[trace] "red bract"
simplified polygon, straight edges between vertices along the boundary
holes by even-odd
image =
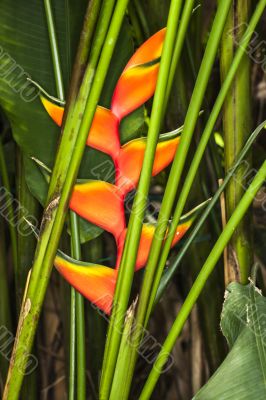
[[[121,119],[145,103],[154,93],[156,85],[165,32],[165,28],[155,34],[140,47],[130,59],[120,77],[114,90],[111,105],[111,111],[98,105],[86,144],[111,156],[115,169],[115,185],[102,181],[89,181],[85,183],[75,185],[70,202],[70,208],[82,217],[109,232],[115,237],[117,246],[117,258],[116,269],[79,262],[58,254],[55,260],[55,266],[67,281],[98,307],[108,314],[110,313],[117,276],[117,268],[119,268],[127,229],[125,221],[124,202],[126,194],[137,187],[143,162],[147,142],[145,138],[140,138],[130,141],[121,147],[119,135],[119,127]],[[166,137],[162,135],[157,145],[152,175],[155,176],[172,162],[180,139],[176,136],[171,135]],[[136,264],[136,270],[144,267],[147,261],[156,226],[149,224],[143,224]],[[49,115],[61,127],[64,109],[41,97],[42,102]],[[178,227],[172,245],[176,244],[190,227],[192,220],[182,224]]]
[[[112,100],[111,109],[113,112],[120,120],[127,115],[139,107],[154,95],[159,69],[159,64],[162,51],[163,43],[165,36],[165,28],[155,34],[142,45],[131,58],[124,70],[115,88]]]
[[[107,182],[101,181],[89,181],[85,183],[75,185],[70,202],[70,208],[85,219],[99,226],[103,229],[113,234],[116,239],[119,238],[125,227],[125,219],[123,203],[123,198],[118,187]]]
[[[117,277],[117,271],[114,269],[100,265],[80,262],[77,261],[58,253],[55,259],[54,264],[59,273],[77,290],[99,308],[107,314],[110,314]]]
[[[139,246],[135,268],[136,271],[142,268],[146,265],[148,258],[150,249],[154,235],[155,231],[155,225],[149,224],[144,223],[142,229],[141,237]],[[190,227],[194,219],[191,219],[181,224],[177,227],[176,232],[174,238],[172,242],[172,247],[181,239]],[[124,245],[127,229],[125,229],[121,236],[119,240],[116,268],[119,268],[121,260]]]

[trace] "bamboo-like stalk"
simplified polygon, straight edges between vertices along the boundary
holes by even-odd
[[[264,10],[266,2],[265,0],[261,0],[258,4],[244,35],[227,75],[219,94],[216,100],[199,143],[195,154],[178,199],[170,229],[161,254],[152,290],[149,301],[149,305],[147,315],[148,315],[153,305],[153,301],[156,295],[160,280],[170,249],[174,234],[174,230],[177,226],[179,222],[188,196],[205,150],[220,112],[226,96],[229,90],[235,75],[236,75],[238,68],[250,40]]]
[[[141,174],[130,218],[124,249],[120,266],[118,276],[113,304],[113,308],[109,326],[100,387],[100,399],[108,399],[111,389],[112,382],[121,339],[123,321],[127,307],[133,278],[135,265],[142,227],[142,223],[146,204],[156,147],[163,116],[164,95],[167,86],[168,76],[171,64],[171,60],[174,50],[174,40],[176,36],[178,21],[182,5],[182,1],[178,0],[172,0],[167,24],[166,37],[164,42],[158,78],[153,103],[145,153],[143,163]]]
[[[152,243],[149,258],[147,263],[143,282],[140,294],[139,304],[136,319],[136,328],[133,333],[133,339],[134,347],[129,368],[133,369],[137,358],[137,351],[143,334],[143,330],[151,309],[150,304],[151,294],[155,297],[156,293],[154,286],[154,282],[157,273],[156,268],[168,224],[169,219],[184,166],[195,127],[209,79],[215,59],[219,45],[228,12],[231,4],[231,0],[223,1],[223,5],[218,8],[213,24],[198,76],[184,123],[184,127],[180,143],[171,170],[167,184],[159,215],[156,229]]]
[[[70,303],[70,333],[69,342],[70,346],[69,357],[69,390],[68,394],[69,400],[74,400],[77,392],[77,398],[81,400],[86,398],[86,363],[85,340],[85,316],[83,296],[78,293],[71,286]],[[86,66],[90,49],[91,49],[91,43],[95,30],[102,2],[101,0],[92,0],[88,5],[85,15],[83,27],[72,73],[68,97],[64,115],[73,110],[78,92]],[[71,245],[72,257],[78,260],[81,259],[81,251],[79,237],[79,228],[78,219],[75,213],[70,210]],[[77,391],[75,391],[75,385],[76,369],[77,371]]]
[[[33,232],[25,236],[18,231],[17,234],[18,256],[18,266],[16,295],[17,299],[17,311],[19,312],[22,302],[24,291],[34,252],[36,244],[36,239]],[[17,167],[18,173],[17,182],[17,196],[20,206],[18,216],[18,221],[22,224],[24,219],[34,218],[38,219],[40,212],[40,208],[38,202],[29,191],[26,180],[24,162],[25,159],[21,151],[18,148],[17,153]],[[24,223],[26,226],[26,221]]]
[[[71,124],[66,124],[59,147],[49,189],[47,206],[44,214],[31,277],[24,305],[22,309],[17,334],[17,339],[13,351],[12,359],[6,384],[3,399],[14,400],[18,399],[20,389],[23,379],[23,372],[26,366],[27,354],[31,349],[41,308],[46,290],[62,230],[73,185],[74,185],[84,150],[87,137],[101,93],[114,49],[123,20],[128,0],[118,0],[113,14],[110,26],[103,47],[98,43],[100,58],[97,68],[94,68],[92,77],[88,84],[84,76],[80,91],[81,97],[78,96],[74,111],[71,115]],[[113,10],[113,3],[108,2],[108,6]],[[106,14],[102,18],[108,18]],[[84,90],[87,94],[84,98]],[[79,115],[83,115],[82,120]]]
[[[193,229],[190,233],[188,237],[185,241],[174,262],[163,274],[157,291],[155,300],[154,305],[158,303],[172,279],[177,270],[180,265],[182,260],[190,246],[193,242],[197,236],[211,212],[217,202],[219,201],[220,197],[226,186],[243,160],[250,150],[252,145],[255,141],[266,125],[266,121],[262,122],[250,136],[248,140],[238,156],[237,159],[223,180],[221,184],[213,197],[195,225]]]
[[[225,168],[225,173],[229,170],[246,140],[251,127],[251,95],[250,60],[247,53],[242,60],[237,74],[225,101],[223,109],[223,117]],[[234,234],[228,246],[228,254],[227,261],[225,265],[225,277],[226,285],[233,281],[240,281],[244,284],[248,283],[248,278],[253,260],[253,256],[250,223],[250,214],[247,214]],[[235,0],[231,8],[223,37],[221,48],[221,78],[222,82],[225,80],[239,42],[245,30],[245,24],[248,22],[251,0]],[[236,206],[244,193],[247,182],[245,178],[245,164],[239,169],[235,179],[230,182],[226,189],[225,197],[226,201],[226,219],[230,218]],[[245,161],[249,166],[251,163],[251,155],[250,153]]]
[[[164,110],[165,113],[167,107],[175,75],[177,67],[181,54],[186,34],[193,9],[194,4],[196,0],[187,0],[184,5],[184,6],[177,34],[176,42],[174,51],[170,70],[168,80],[164,105],[165,109]]]
[[[115,372],[110,395],[109,400],[126,399],[128,398],[130,391],[130,385],[127,384],[128,380],[128,375],[131,371],[127,368],[124,368],[131,356],[132,350],[132,345],[130,339],[132,333],[132,329],[134,329],[136,302],[134,302],[129,308],[126,314],[125,321],[121,343],[117,360],[117,366]]]
[[[100,11],[102,4],[102,0],[91,0],[88,4],[84,19],[83,25],[81,33],[78,47],[72,71],[69,89],[64,114],[64,119],[63,123],[64,125],[65,118],[71,111],[73,109],[86,67],[88,60],[89,53],[91,49],[92,42]],[[107,33],[104,31],[104,35]]]
[[[151,372],[140,396],[140,400],[147,400],[149,399],[158,380],[161,372],[185,323],[192,309],[204,287],[205,283],[215,267],[225,247],[229,241],[238,225],[246,213],[258,191],[266,177],[266,160],[257,173],[254,179],[245,193],[228,222],[225,228],[221,234],[204,264],[195,281],[183,305],[180,310],[176,319],[168,335],[154,364]]]
[[[36,239],[33,232],[23,236],[19,228],[17,234],[18,254],[18,260],[17,283],[16,292],[17,308],[17,312],[19,312],[23,299],[24,290],[26,285],[36,245]],[[25,157],[19,149],[17,149],[17,168],[18,172],[17,179],[17,196],[20,207],[19,206],[18,220],[20,224],[27,224],[25,219],[30,220],[35,217],[37,222],[40,213],[40,207],[37,201],[30,192],[26,182],[25,168],[24,163]],[[37,371],[35,370],[25,378],[21,393],[21,400],[36,400],[37,396]],[[36,345],[33,351],[36,356]],[[33,219],[31,222],[34,223]]]
[[[77,370],[77,400],[85,400],[86,396],[86,380],[85,335],[84,306],[84,301],[82,295],[75,293],[75,289],[71,287],[70,296],[70,349],[69,354],[70,358],[69,371],[69,398],[74,400],[75,396],[75,376]],[[65,94],[61,64],[57,41],[56,32],[50,0],[44,0],[50,43],[58,99],[63,102],[65,99]],[[73,258],[80,260],[81,256],[78,219],[75,213],[70,210],[71,249],[71,253]],[[81,53],[82,57],[80,63],[85,63],[85,58],[88,53],[86,50],[89,46],[85,39],[81,35],[82,41],[78,53]],[[78,89],[78,82],[79,76],[78,71],[74,76],[72,83],[73,89],[73,94],[69,96],[70,104],[74,96],[74,91]],[[86,33],[90,38],[91,29]]]

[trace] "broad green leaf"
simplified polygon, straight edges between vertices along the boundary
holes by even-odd
[[[246,286],[243,286],[237,283],[231,283],[227,289],[221,319],[221,325],[222,331],[227,340],[230,350],[225,360],[203,388],[195,395],[194,400],[230,400],[234,399],[241,400],[250,400],[252,399],[261,400],[266,398],[266,334],[266,300],[259,291],[252,283]]]
[[[14,138],[26,156],[25,166],[27,173],[26,178],[30,191],[44,205],[47,191],[47,185],[39,169],[30,158],[34,157],[40,160],[51,169],[53,165],[60,131],[44,110],[39,98],[39,92],[26,78],[31,78],[44,88],[51,95],[56,96],[54,77],[47,26],[43,2],[16,0],[1,0],[0,29],[0,105],[10,122]],[[81,29],[87,1],[81,0],[74,2],[67,0],[52,1],[66,91],[70,77],[72,65]],[[126,63],[133,52],[133,44],[126,21],[125,21],[111,65],[103,93],[101,103],[106,106],[110,100],[114,86]],[[105,168],[100,167],[109,160],[108,156],[95,150],[86,148],[84,154],[79,177],[86,179],[95,178],[92,171],[97,167],[98,179],[105,179]],[[81,225],[81,234],[83,242],[102,233],[101,229],[83,221]],[[134,133],[143,123],[144,117],[138,110],[135,118],[130,117],[129,121],[124,129],[125,135]]]

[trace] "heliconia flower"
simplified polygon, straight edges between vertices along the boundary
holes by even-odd
[[[159,69],[159,64],[166,30],[162,29],[142,44],[129,61],[121,75],[115,88],[112,100],[111,109],[116,116],[121,120],[122,118],[136,109],[146,102],[149,98],[153,96],[156,86]]]
[[[57,253],[54,264],[59,273],[78,291],[96,306],[107,314],[110,314],[112,305],[117,277],[117,270],[105,266],[77,261],[67,256],[60,252]]]
[[[122,244],[118,249],[117,265],[115,269],[101,265],[74,260],[60,251],[58,251],[54,261],[54,265],[63,278],[92,303],[107,314],[111,312],[117,278],[118,268],[120,264],[123,246]],[[144,267],[147,261],[150,248],[155,229],[155,226],[150,224],[143,224],[142,232],[137,259],[135,270],[138,270]],[[172,245],[173,246],[182,238],[192,224],[193,219],[191,219],[178,226]],[[120,243],[124,243],[126,232],[126,228],[120,238]]]
[[[116,116],[112,112],[112,111],[104,107],[98,106],[95,113],[93,121],[87,140],[86,144],[91,147],[108,154],[109,154],[114,160],[119,151],[120,146],[119,133],[118,128],[119,122]],[[58,126],[62,125],[63,116],[64,112],[64,108],[53,103],[42,96],[41,95],[41,100],[46,110],[49,115]]]
[[[155,225],[151,224],[144,223],[142,229],[139,247],[137,257],[135,268],[136,271],[142,268],[146,265],[148,259],[149,253],[155,230]],[[172,247],[183,237],[193,223],[194,218],[192,218],[181,224],[177,227],[174,238],[172,242]],[[118,253],[117,256],[116,268],[119,268],[121,260],[127,229],[125,229],[119,239]]]
[[[136,188],[140,175],[144,157],[147,142],[146,138],[139,138],[130,141],[121,147],[119,155],[117,159],[116,176],[116,184],[124,194]],[[175,155],[177,147],[180,141],[180,137],[175,137],[170,139],[161,141],[157,144],[155,156],[152,173],[152,177],[156,175],[169,165],[172,161]]]
[[[78,184],[75,185],[70,201],[70,208],[82,217],[105,230],[113,234],[116,239],[118,239],[125,228],[124,199],[118,187],[107,182],[103,181],[95,181],[91,180],[84,183]]]
[[[98,106],[95,115],[93,123],[90,132],[88,136],[87,145],[110,155],[114,162],[116,170],[116,183],[124,194],[136,188],[140,174],[146,147],[146,138],[140,138],[132,140],[127,143],[120,148],[120,144],[118,126],[118,120],[111,111],[103,107]],[[156,175],[171,163],[173,159],[180,140],[179,136],[169,137],[163,133],[157,146],[152,174],[154,176]],[[57,123],[62,121],[63,112],[63,108],[58,106],[43,98],[41,99],[48,113]]]

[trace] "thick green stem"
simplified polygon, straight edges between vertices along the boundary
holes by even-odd
[[[134,272],[135,265],[140,238],[144,213],[146,205],[153,164],[160,127],[162,122],[164,98],[174,47],[174,40],[176,36],[178,21],[181,10],[182,1],[178,0],[172,0],[170,8],[165,41],[164,43],[157,84],[155,92],[147,140],[147,144],[143,164],[137,193],[135,197],[132,212],[130,218],[124,250],[119,270],[113,305],[113,309],[110,322],[105,353],[101,383],[100,390],[100,399],[108,399],[110,393],[121,337],[124,316],[127,308]]]
[[[265,7],[265,0],[261,0],[256,9],[252,17],[235,56],[219,94],[216,100],[199,143],[195,154],[178,199],[170,229],[161,254],[156,274],[156,278],[153,282],[153,286],[149,301],[149,305],[147,315],[148,316],[152,308],[154,299],[159,285],[160,280],[171,246],[172,241],[186,202],[188,196],[201,161],[209,139],[212,133],[223,104],[237,71],[248,44],[257,24],[260,19]],[[223,2],[221,6],[225,6]],[[170,174],[169,181],[170,182],[171,175]],[[171,171],[172,172],[174,164]]]
[[[182,14],[177,35],[175,47],[172,60],[168,81],[166,93],[164,105],[166,111],[173,83],[176,71],[180,58],[188,26],[193,9],[194,4],[196,0],[187,0],[184,5],[184,8]]]
[[[266,161],[265,161],[239,203],[209,255],[197,277],[171,329],[154,364],[151,372],[140,396],[140,400],[148,400],[150,397],[166,362],[185,323],[192,309],[204,287],[206,282],[222,254],[223,251],[233,234],[236,228],[246,213],[261,186],[266,178]]]
[[[68,92],[68,96],[66,105],[64,115],[65,116],[73,109],[78,92],[85,72],[92,41],[100,10],[102,4],[102,0],[91,0],[88,5],[84,19],[83,28],[81,32],[79,44],[72,72],[70,84]]]
[[[25,218],[34,225],[37,221],[40,214],[40,207],[38,202],[29,191],[26,180],[24,162],[24,157],[21,151],[18,148],[18,157],[17,168],[18,172],[17,191],[18,200],[20,205],[18,219],[19,223],[21,227],[18,231],[17,237],[18,245],[18,263],[17,286],[17,305],[18,312],[21,306],[26,282],[33,258],[36,245],[36,239],[33,232],[25,235],[23,229],[23,225],[28,228]]]
[[[243,58],[239,67],[238,73],[235,77],[232,85],[224,103],[223,114],[225,169],[225,173],[229,170],[246,140],[250,131],[251,125],[251,101],[250,60],[247,53]],[[247,214],[234,234],[228,247],[228,256],[225,268],[225,275],[226,285],[235,280],[240,281],[244,284],[248,283],[248,278],[253,260],[250,225],[250,215]],[[248,21],[251,0],[235,0],[231,8],[225,30],[221,48],[221,77],[222,83],[226,78],[236,51],[239,42],[245,31],[245,25]],[[238,171],[236,178],[230,182],[226,189],[225,195],[226,203],[226,217],[230,218],[236,206],[244,193],[247,181],[245,178],[245,166],[243,162],[243,165]],[[251,162],[251,154],[249,154],[246,160],[248,166]]]
[[[69,397],[75,399],[75,376],[77,370],[77,400],[86,400],[86,383],[85,332],[84,309],[84,301],[82,296],[78,293],[75,294],[73,288],[71,288],[70,331],[70,357],[69,380]],[[65,101],[63,78],[54,22],[51,7],[50,0],[44,0],[52,57],[54,69],[54,73],[58,97],[61,101]],[[75,213],[70,212],[71,244],[71,253],[73,258],[80,260],[81,256],[78,219]],[[81,63],[86,63],[85,58],[89,52],[87,50],[88,44],[85,40],[89,39],[91,35],[91,29],[88,29],[87,35],[81,36],[81,42],[78,51],[78,56],[82,55]],[[77,90],[78,81],[75,80],[79,78],[80,67],[73,79],[73,89]],[[74,91],[69,97],[70,102],[75,96]],[[77,345],[77,359],[75,350]],[[85,18],[85,28],[87,22]]]
[[[241,164],[244,159],[250,150],[252,145],[265,126],[266,122],[265,120],[261,125],[259,125],[256,129],[250,136],[248,140],[238,156],[237,159],[225,177],[222,183],[219,187],[215,194],[202,214],[188,237],[185,241],[175,260],[163,274],[157,291],[155,300],[154,305],[158,303],[172,279],[178,268],[182,260],[190,246],[194,241],[202,228],[215,205],[219,200],[221,195],[225,188],[237,169]]]
[[[116,6],[95,74],[91,86],[87,87],[88,96],[77,101],[74,111],[70,118],[73,129],[69,130],[67,120],[60,144],[49,188],[48,201],[44,214],[31,277],[24,306],[22,310],[17,335],[17,339],[13,351],[12,359],[3,397],[4,400],[17,400],[25,371],[28,353],[31,349],[40,313],[58,245],[68,208],[69,199],[74,185],[82,158],[88,133],[90,129],[106,76],[123,20],[128,0],[118,0]],[[84,90],[85,76],[80,93]]]
[[[186,117],[180,143],[171,169],[160,211],[157,225],[151,247],[150,253],[146,267],[144,278],[140,294],[139,305],[136,318],[136,328],[132,336],[132,340],[134,344],[134,354],[132,357],[132,364],[136,363],[137,355],[137,350],[140,344],[143,334],[143,327],[147,321],[151,310],[151,294],[155,297],[157,289],[154,289],[154,281],[156,277],[157,270],[157,266],[169,219],[185,163],[191,141],[207,86],[218,49],[223,30],[232,0],[223,1],[223,5],[218,8],[214,21],[200,69],[191,100]]]
[[[22,304],[23,296],[35,249],[36,245],[36,238],[33,232],[30,232],[28,224],[25,220],[29,221],[35,226],[40,214],[40,207],[38,202],[29,191],[26,181],[24,162],[25,158],[21,151],[17,149],[18,153],[17,172],[18,170],[17,189],[17,195],[20,206],[18,215],[19,227],[17,234],[18,246],[18,262],[17,285],[16,291],[17,307],[18,313]],[[37,371],[35,370],[25,378],[21,393],[21,400],[35,400],[37,397]],[[36,356],[36,345],[34,348],[34,353]]]

